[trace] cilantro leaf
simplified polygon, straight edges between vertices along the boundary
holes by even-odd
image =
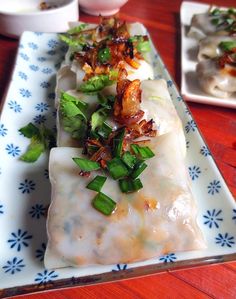
[[[129,37],[129,41],[133,42],[135,45],[137,49],[140,53],[145,53],[150,51],[151,49],[149,40],[145,40],[143,36],[141,35],[136,35],[134,36],[130,38]]]
[[[86,43],[83,36],[82,36],[78,38],[70,36],[68,36],[64,34],[59,34],[59,36],[60,40],[64,42],[69,46],[74,47],[72,48],[77,48],[78,50],[82,50],[82,49],[86,44]]]
[[[31,163],[36,161],[45,150],[52,148],[55,144],[55,138],[53,132],[44,126],[43,125],[39,128],[38,128],[34,125],[31,123],[28,124],[20,129],[19,130],[24,136],[31,139],[28,147],[26,151],[20,158],[20,160]]]
[[[150,46],[150,42],[148,41],[141,41],[139,42],[138,42],[137,46],[137,50],[141,53],[145,53],[150,51],[151,50]]]
[[[76,139],[80,139],[84,138],[87,128],[87,113],[88,104],[66,93],[61,93],[60,113],[62,120],[63,127],[66,132],[70,133],[72,137]]]
[[[20,158],[22,161],[31,163],[36,161],[45,150],[45,148],[44,144],[40,139],[38,136],[34,136],[31,138],[31,142],[30,145],[29,145],[27,150]]]
[[[99,109],[92,114],[91,119],[91,130],[94,131],[96,130],[96,128],[100,127],[106,119],[107,118],[109,113],[109,109],[103,108],[101,108]]]
[[[97,92],[101,90],[105,87],[113,84],[114,82],[115,81],[110,79],[109,75],[101,74],[103,75],[97,75],[89,79],[85,82],[81,84],[79,90],[86,93],[93,92]]]
[[[39,130],[35,125],[30,122],[29,124],[25,126],[18,130],[25,136],[25,137],[30,138],[34,136],[35,135],[39,135]]]

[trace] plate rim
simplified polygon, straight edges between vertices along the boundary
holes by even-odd
[[[117,282],[117,281],[135,278],[138,278],[149,275],[154,275],[159,273],[177,271],[177,270],[194,268],[206,265],[217,264],[225,262],[230,262],[236,260],[236,253],[230,253],[232,254],[221,255],[217,255],[210,257],[206,260],[205,257],[201,258],[192,259],[190,264],[189,260],[179,261],[170,264],[166,263],[158,264],[158,269],[156,264],[152,264],[128,269],[120,271],[107,272],[93,275],[60,279],[53,281],[49,283],[40,285],[36,284],[32,284],[15,287],[8,288],[0,290],[0,298],[5,298],[18,295],[30,294],[62,289],[79,287],[92,285],[111,282]]]

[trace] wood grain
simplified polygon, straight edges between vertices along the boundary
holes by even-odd
[[[18,297],[24,299],[44,299],[48,298],[53,299],[77,298],[81,299],[86,298],[168,298],[172,299],[177,298],[236,298],[236,262],[211,266],[165,273],[113,283],[49,292],[39,294],[29,295]],[[162,57],[166,65],[174,79],[180,88],[180,41],[179,10],[182,1],[178,0],[173,1],[159,0],[129,0],[127,4],[121,9],[120,14],[121,18],[131,22],[137,21],[141,22],[146,26],[150,33],[154,43]],[[189,102],[188,104],[202,134],[212,152],[214,158],[228,185],[233,195],[236,196],[236,115],[235,110],[193,103]],[[17,41],[0,36],[0,97],[2,98],[11,74],[12,69],[18,44]],[[235,5],[235,1],[231,0],[220,1],[216,0],[214,2],[208,1],[208,3],[227,6],[231,6]],[[81,13],[81,21],[97,22],[99,18],[89,16]]]

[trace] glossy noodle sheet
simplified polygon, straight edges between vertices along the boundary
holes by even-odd
[[[161,134],[152,139],[149,146],[156,156],[146,162],[148,166],[144,173],[139,175],[144,187],[136,193],[126,194],[120,192],[117,182],[108,177],[102,191],[117,203],[116,209],[111,216],[105,216],[93,208],[91,202],[97,193],[86,188],[91,179],[98,175],[99,171],[92,172],[90,178],[79,177],[79,169],[72,160],[73,157],[83,157],[81,149],[65,147],[54,148],[50,155],[50,178],[52,186],[52,201],[48,216],[48,234],[49,240],[45,257],[45,267],[50,268],[101,264],[128,263],[149,259],[170,252],[203,249],[205,245],[201,232],[196,222],[197,212],[196,204],[192,194],[189,177],[185,165],[185,141],[181,124],[173,105],[169,97],[165,81],[146,81],[142,82],[143,105],[146,114],[154,117]]]
[[[55,105],[58,109],[57,120],[57,147],[50,152],[49,171],[52,188],[52,200],[48,215],[47,226],[49,240],[45,256],[45,268],[55,268],[69,266],[103,265],[141,261],[153,258],[170,252],[196,250],[204,248],[205,244],[200,230],[196,224],[197,208],[192,193],[188,173],[185,166],[186,143],[181,123],[171,99],[165,79],[153,80],[154,74],[150,58],[148,37],[140,24],[128,25],[112,18],[108,20],[102,18],[102,23],[92,33],[93,42],[85,45],[77,52],[71,46],[57,76],[56,99]],[[97,180],[99,175],[105,177],[105,184],[94,191],[88,188],[88,184]],[[107,27],[113,36],[101,41],[100,39]],[[76,37],[64,36],[74,43]],[[75,165],[73,158],[77,158],[78,163],[86,163]],[[95,204],[97,198],[100,206]]]

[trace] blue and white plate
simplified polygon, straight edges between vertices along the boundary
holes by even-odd
[[[48,177],[48,153],[43,155],[36,163],[28,164],[19,160],[20,155],[26,151],[29,140],[19,133],[18,129],[32,121],[36,125],[43,123],[54,130],[56,112],[54,108],[55,75],[67,49],[58,39],[56,34],[25,32],[21,38],[14,71],[1,116],[0,125],[0,231],[0,297],[78,285],[83,285],[139,276],[164,270],[236,259],[236,207],[233,198],[216,166],[211,154],[199,133],[197,126],[185,104],[178,92],[166,68],[154,47],[152,47],[152,59],[156,77],[166,79],[172,99],[182,121],[186,136],[187,144],[187,165],[192,182],[193,191],[199,206],[198,222],[203,232],[208,246],[206,250],[180,253],[171,252],[167,255],[143,262],[126,265],[119,264],[107,266],[85,267],[79,269],[69,268],[54,270],[44,269],[43,258],[47,240],[45,225],[47,208],[50,202],[50,185]]]

